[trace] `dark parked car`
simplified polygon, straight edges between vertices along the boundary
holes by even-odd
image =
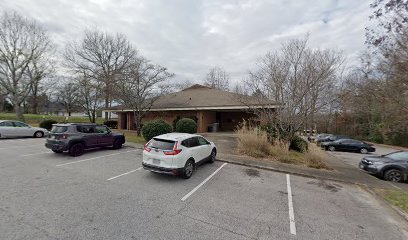
[[[336,141],[328,142],[324,142],[321,144],[321,148],[326,150],[333,151],[344,151],[359,152],[363,154],[367,154],[369,152],[375,152],[376,149],[370,144],[365,143],[361,141],[352,139],[341,139]]]
[[[326,142],[331,142],[342,139],[351,139],[350,137],[341,135],[331,135],[326,137],[325,137],[317,140],[316,143],[319,147],[321,144],[321,143]]]
[[[332,136],[332,134],[320,133],[322,134],[319,134],[315,136],[311,136],[310,139],[311,142],[316,142],[330,136]]]
[[[408,151],[399,151],[388,154],[379,156],[367,156],[362,159],[359,165],[360,169],[364,170],[371,174],[384,179],[384,180],[398,182],[406,181],[408,178]]]
[[[107,127],[103,125],[89,124],[69,123],[67,124],[54,124],[46,140],[45,146],[56,153],[61,153],[64,151],[68,151],[71,156],[78,156],[82,155],[85,149],[101,147],[111,146],[115,149],[120,149],[125,142],[125,138],[123,134],[113,132]]]

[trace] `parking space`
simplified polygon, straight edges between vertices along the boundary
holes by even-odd
[[[337,159],[357,169],[359,169],[359,164],[363,157],[368,156],[375,156],[387,154],[392,152],[399,151],[396,149],[380,146],[375,146],[376,148],[376,152],[372,153],[365,154],[350,152],[346,152],[338,151],[332,152],[328,151],[328,153],[335,157]],[[397,183],[384,181],[384,183],[388,184],[390,186],[395,189],[408,191],[408,184],[404,183]],[[377,178],[366,173],[364,172],[367,178]]]
[[[384,207],[364,191],[354,186],[322,181],[217,162],[200,166],[191,178],[187,180],[171,176],[152,173],[140,168],[142,150],[133,148],[92,150],[77,158],[70,157],[66,154],[54,154],[43,147],[44,139],[22,139],[20,140],[0,140],[0,239],[404,239],[408,236],[405,231],[406,224],[391,211]]]

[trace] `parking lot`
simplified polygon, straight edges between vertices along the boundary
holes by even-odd
[[[397,151],[399,150],[391,148],[390,147],[380,146],[376,146],[376,152],[372,153],[364,154],[349,152],[344,152],[338,151],[332,152],[328,151],[332,156],[337,157],[335,158],[342,161],[345,163],[358,169],[359,164],[361,160],[364,156],[371,156],[382,155]],[[368,174],[369,173],[365,173],[365,174],[368,178],[374,178],[378,179],[378,181],[388,184],[390,186],[395,189],[400,190],[408,191],[408,184],[406,183],[397,183],[384,181],[377,178]]]
[[[0,239],[268,239],[407,239],[407,225],[401,218],[369,194],[356,186],[312,179],[218,162],[200,166],[191,178],[187,180],[171,176],[155,174],[141,168],[141,149],[125,147],[119,150],[106,149],[89,151],[80,157],[74,158],[64,154],[55,154],[44,147],[44,139],[2,139],[0,143]]]

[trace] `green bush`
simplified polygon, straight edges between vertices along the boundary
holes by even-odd
[[[59,123],[58,122],[52,119],[47,119],[42,121],[41,121],[39,125],[40,128],[44,128],[48,130],[49,132],[51,129],[53,124]]]
[[[163,120],[159,119],[160,120],[156,120],[149,122],[145,123],[142,129],[142,134],[146,141],[150,141],[153,137],[163,134],[169,133],[172,132],[172,128],[170,124],[169,124]]]
[[[187,133],[188,133],[192,134],[197,132],[197,123],[193,120],[189,118],[181,118],[176,124],[176,132]]]
[[[116,120],[105,120],[103,124],[110,128],[115,129],[117,129],[118,125],[118,121]]]
[[[289,147],[289,149],[293,150],[298,152],[305,153],[308,151],[308,143],[304,139],[299,136],[295,135],[291,140]]]

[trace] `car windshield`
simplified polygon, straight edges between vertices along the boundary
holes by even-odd
[[[408,160],[408,152],[394,152],[396,153],[391,153],[387,155],[384,155],[387,157],[394,160],[401,161],[406,160],[404,161]]]
[[[151,148],[152,148],[164,150],[172,150],[174,146],[175,142],[176,141],[162,139],[154,138],[149,142],[148,147]]]
[[[53,126],[51,130],[51,133],[63,133],[67,131],[68,127],[66,126]]]

